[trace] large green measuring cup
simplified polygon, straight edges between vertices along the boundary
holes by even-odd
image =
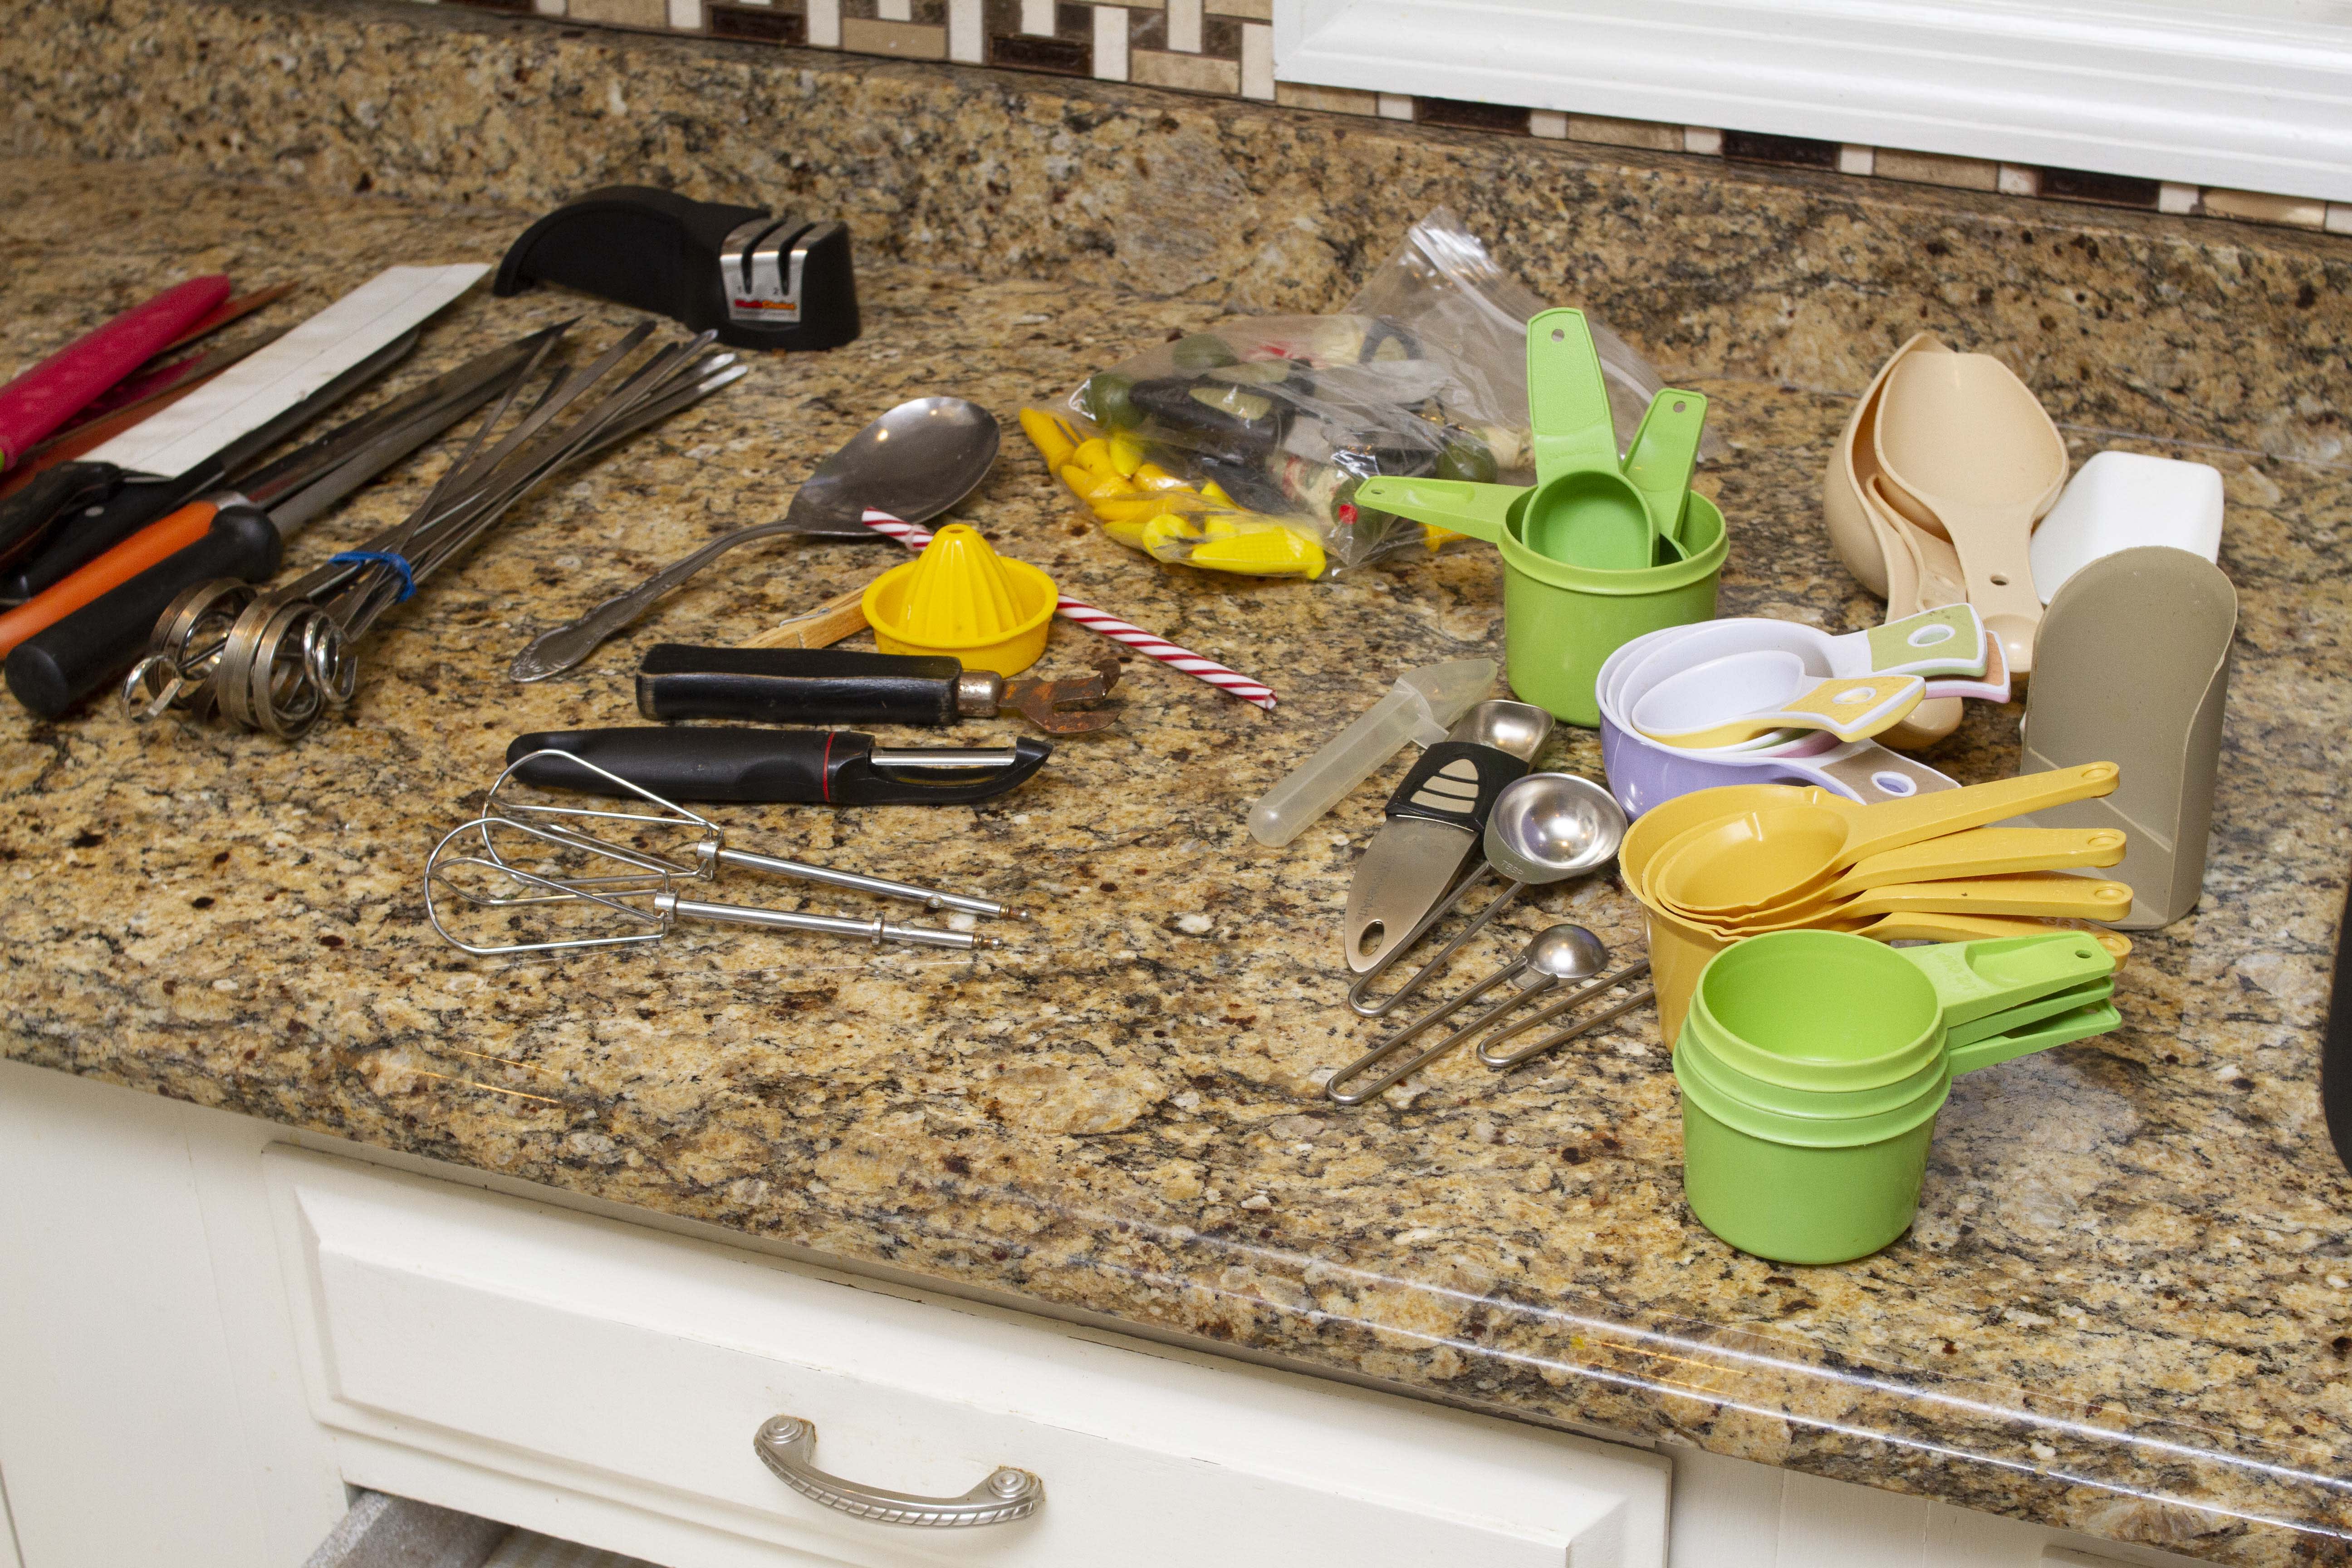
[[[1934,1124],[1954,1075],[2107,1031],[2121,1022],[2111,1003],[2113,958],[2087,934],[2073,932],[1897,950],[1847,933],[1801,930],[1752,938],[1718,953],[1701,974],[1675,1056],[1684,1121],[1685,1194],[1697,1218],[1724,1241],[1758,1256],[1790,1264],[1828,1264],[1864,1257],[1895,1241],[1915,1218]]]
[[[1537,493],[1531,489],[1437,479],[1380,478],[1364,481],[1356,502],[1496,543],[1503,560],[1507,674],[1514,693],[1562,721],[1589,728],[1601,722],[1595,684],[1601,665],[1620,646],[1651,631],[1713,618],[1719,580],[1728,549],[1725,521],[1711,500],[1690,491],[1681,511],[1680,543],[1685,558],[1636,571],[1593,570],[1564,564],[1535,552],[1520,536],[1521,503]]]
[[[1653,630],[1712,618],[1727,544],[1721,512],[1687,488],[1708,405],[1697,393],[1667,388],[1654,396],[1621,468],[1601,368],[1582,312],[1563,308],[1540,313],[1528,321],[1527,353],[1535,486],[1523,488],[1447,480],[1377,478],[1359,488],[1356,503],[1495,542],[1504,557],[1507,671],[1515,693],[1568,722],[1593,728],[1601,722],[1595,684],[1601,665],[1622,644]]]

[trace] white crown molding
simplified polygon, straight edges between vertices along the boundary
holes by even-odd
[[[2178,0],[2055,0],[2042,5],[2000,0],[1273,0],[1276,76],[1282,80],[1753,132],[2352,202],[2352,9],[2294,0],[2195,5]]]

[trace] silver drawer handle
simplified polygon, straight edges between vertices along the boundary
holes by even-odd
[[[813,1422],[781,1415],[761,1425],[754,1437],[754,1449],[762,1463],[790,1488],[818,1503],[861,1519],[898,1525],[940,1528],[983,1526],[1015,1521],[1034,1515],[1045,1498],[1043,1481],[1032,1472],[1008,1467],[999,1468],[965,1495],[950,1498],[919,1497],[863,1485],[824,1473],[812,1463],[816,1434]]]

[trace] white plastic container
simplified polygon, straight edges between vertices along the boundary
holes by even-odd
[[[2183,549],[2217,565],[2224,505],[2223,481],[2219,471],[2209,465],[2119,451],[2103,451],[2086,460],[2032,534],[2030,556],[2037,594],[2046,606],[2069,577],[2093,561],[2131,547],[2158,546]]]

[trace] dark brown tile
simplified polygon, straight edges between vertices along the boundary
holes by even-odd
[[[1431,97],[1415,98],[1415,122],[1448,128],[1527,134],[1529,113],[1525,108]]]
[[[1723,132],[1723,155],[1736,160],[1811,168],[1834,170],[1838,163],[1839,142],[1807,138],[1732,131]]]

